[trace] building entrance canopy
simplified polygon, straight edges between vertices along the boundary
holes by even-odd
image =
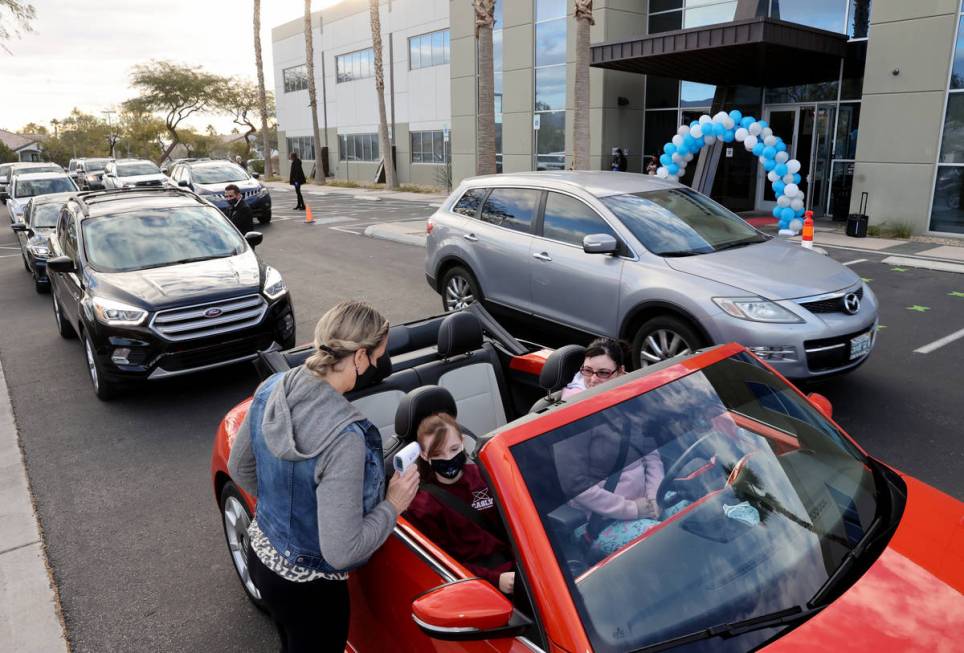
[[[640,37],[618,42],[596,45],[591,48],[591,66],[723,86],[742,85],[761,87],[778,87],[827,81],[838,79],[841,59],[846,55],[847,36],[767,17],[760,17]]]

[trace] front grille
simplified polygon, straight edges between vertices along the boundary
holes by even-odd
[[[150,180],[146,181],[142,181],[133,183],[135,187],[148,187],[161,186],[165,183],[161,180]]]
[[[175,372],[203,367],[254,355],[260,350],[268,349],[274,341],[271,333],[263,333],[210,346],[194,349],[188,349],[178,352],[171,352],[164,355],[158,360],[158,367],[169,372]]]
[[[868,332],[872,332],[873,326],[870,330],[866,329],[848,334],[829,338],[804,341],[804,347],[806,352],[808,367],[812,372],[819,372],[843,367],[860,359],[850,360],[850,341],[854,338]]]
[[[251,189],[249,190],[244,190],[240,191],[242,198],[246,199],[253,199],[257,197],[260,193],[260,189]],[[225,192],[220,192],[218,193],[214,193],[213,197],[217,199],[225,199]]]
[[[829,313],[846,312],[844,306],[844,297],[850,292],[845,292],[836,297],[810,302],[801,302],[800,305],[808,310],[812,313]],[[853,291],[859,299],[863,300],[863,289],[861,287]]]
[[[251,295],[242,297],[158,312],[152,320],[150,326],[153,331],[163,338],[173,341],[191,340],[236,331],[257,325],[262,319],[267,309],[267,302],[259,295]]]

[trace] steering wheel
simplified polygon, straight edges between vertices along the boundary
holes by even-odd
[[[684,467],[699,455],[706,459],[710,459],[715,453],[708,445],[709,439],[717,433],[714,431],[710,431],[699,438],[683,452],[664,474],[663,478],[657,490],[656,497],[657,504],[661,512],[666,509],[666,495],[670,490],[674,490],[681,481],[677,476]]]

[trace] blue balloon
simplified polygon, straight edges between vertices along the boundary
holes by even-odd
[[[696,141],[694,137],[688,134],[683,137],[683,145],[689,150],[693,150],[696,145]]]
[[[698,120],[694,120],[694,121],[690,123],[690,128],[691,130],[700,125]]]
[[[759,123],[761,127],[761,130],[764,129],[769,126],[768,122],[764,120],[760,120]]]
[[[745,116],[739,122],[740,126],[744,128],[748,128],[756,120],[751,116]]]
[[[677,175],[679,171],[679,167],[676,163],[672,163],[667,166],[666,165],[667,170],[670,175]]]
[[[667,166],[673,163],[671,155],[663,153],[659,158],[660,163],[664,166]]]
[[[775,157],[776,149],[772,146],[765,146],[764,150],[762,155],[766,158],[771,160]]]
[[[728,143],[732,143],[735,139],[735,134],[734,130],[725,130],[721,138],[722,138],[723,142]]]
[[[722,124],[718,123],[712,123],[713,125],[714,135],[717,137],[721,137],[726,130]]]
[[[795,213],[795,217],[799,218],[803,216],[805,212],[805,208],[801,207],[801,208],[796,210]]]
[[[698,137],[700,138],[694,138],[694,144],[695,142],[694,149],[693,147],[694,152],[701,148],[705,145],[705,141],[703,136]]]
[[[742,114],[739,110],[735,109],[729,112],[729,116],[735,123],[739,124],[743,118]]]
[[[778,197],[784,193],[785,188],[786,184],[781,180],[778,179],[777,181],[773,182],[772,187],[775,194]]]
[[[763,164],[764,169],[768,172],[773,170],[777,163],[772,159],[766,158]]]
[[[794,173],[793,176],[793,183],[799,185],[801,181],[801,177],[798,173]]]
[[[670,143],[666,143],[663,148],[664,153],[671,155],[676,152],[676,148],[674,144]]]
[[[779,219],[781,215],[783,207],[777,206],[775,206],[772,211],[772,214],[774,217]]]
[[[793,219],[795,212],[792,208],[788,207],[782,207],[781,212],[781,218],[788,222]]]
[[[777,151],[786,151],[787,149],[787,145],[783,142],[778,140],[775,146]]]
[[[788,173],[787,167],[784,163],[780,163],[775,166],[774,170],[778,177],[782,178]]]
[[[754,156],[761,156],[765,147],[764,143],[759,142],[752,148],[752,152]]]

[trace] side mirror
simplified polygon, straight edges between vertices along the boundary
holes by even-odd
[[[59,273],[71,273],[76,272],[76,267],[72,259],[66,256],[59,256],[47,260],[47,269]]]
[[[414,621],[424,633],[433,639],[451,641],[461,641],[508,637],[513,637],[523,633],[530,624],[529,620],[514,609],[511,601],[488,582],[477,578],[454,582],[434,588],[416,598],[412,604],[412,613]]]
[[[252,248],[257,246],[262,243],[263,239],[263,235],[261,232],[253,231],[248,231],[244,236],[246,240]]]
[[[10,226],[11,230],[15,232],[26,232],[28,229],[27,225],[20,223],[15,223]]]
[[[178,187],[188,187],[189,185],[188,181],[183,179],[177,182]]]
[[[583,242],[583,246],[584,252],[592,254],[616,254],[619,250],[619,243],[613,236],[606,234],[591,234],[584,237]]]
[[[818,393],[809,393],[808,398],[815,408],[828,419],[832,419],[833,408],[831,402],[824,396]]]
[[[253,174],[252,172],[252,177],[255,179],[260,179],[260,173],[256,172],[254,172]]]

